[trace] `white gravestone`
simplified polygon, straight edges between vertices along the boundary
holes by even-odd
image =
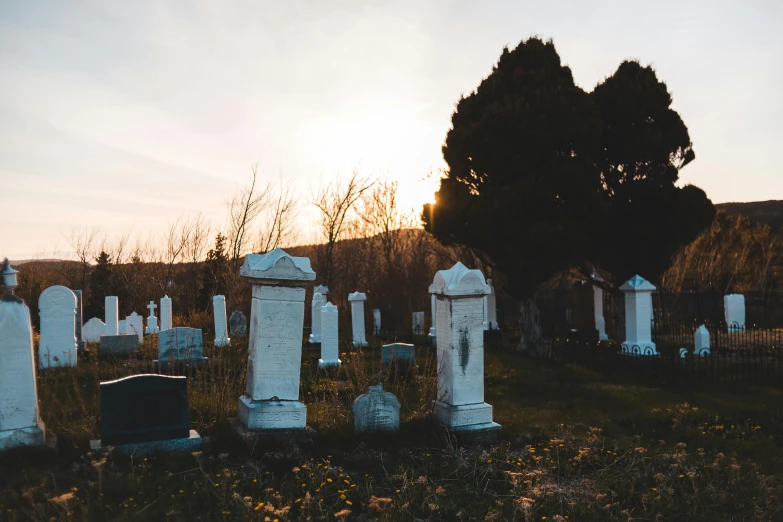
[[[203,335],[202,330],[194,328],[180,327],[177,327],[159,332],[158,337],[158,363],[168,364],[173,362],[192,363],[197,363],[201,364],[205,362],[203,355]]]
[[[605,319],[603,313],[603,290],[599,287],[593,284],[594,309],[595,327],[598,332],[599,341],[607,341],[608,337],[605,330]]]
[[[328,302],[321,308],[321,357],[318,362],[319,368],[339,367],[341,363],[339,356],[338,321],[338,310],[336,306]]]
[[[326,304],[329,290],[327,286],[323,285],[317,285],[314,289],[314,293],[316,293],[320,294],[321,298],[321,302],[322,306]]]
[[[120,333],[119,328],[118,296],[105,296],[105,321],[106,329],[104,332],[105,335],[117,335]]]
[[[626,339],[622,346],[622,352],[631,355],[657,355],[656,344],[651,340],[652,302],[652,293],[655,289],[654,285],[638,275],[636,275],[621,286],[620,290],[625,293],[625,313]]]
[[[75,329],[75,321],[77,300],[72,291],[64,286],[52,286],[42,292],[38,300],[40,323],[39,359],[39,367],[43,369],[77,365],[77,349]]]
[[[77,349],[80,352],[85,349],[85,343],[83,335],[83,301],[82,290],[73,290],[77,303],[76,307],[75,330]]]
[[[483,328],[485,331],[490,330],[495,330],[498,328],[497,319],[496,298],[494,293],[494,289],[491,284],[491,279],[487,279],[486,282],[490,289],[490,294],[484,296],[484,317]]]
[[[228,336],[228,328],[225,301],[225,296],[221,295],[215,295],[213,298],[213,308],[215,332],[215,347],[224,347],[230,345],[230,339]]]
[[[367,297],[365,293],[361,293],[357,291],[349,295],[348,299],[351,304],[352,332],[354,345],[363,347],[367,345],[365,329],[364,303]]]
[[[434,293],[431,297],[431,326],[429,332],[429,337],[433,339],[437,337],[436,310],[436,305],[437,301]]]
[[[17,285],[16,277],[17,271],[11,268],[6,258],[3,265],[2,279],[3,295],[0,304],[0,451],[18,447],[44,445],[45,427],[39,416],[33,342],[30,313],[24,302],[13,295],[13,290]]]
[[[424,320],[425,312],[412,312],[412,333],[415,335],[424,335]]]
[[[133,335],[137,335],[139,339],[139,343],[143,343],[144,326],[143,325],[144,318],[135,312],[128,316],[127,315],[125,320],[126,328],[125,333]]]
[[[106,327],[104,322],[97,318],[92,318],[84,324],[82,331],[84,340],[90,343],[96,343],[100,342],[100,337],[105,334]]]
[[[151,301],[147,306],[149,313],[147,320],[147,326],[144,334],[155,334],[159,332],[158,322],[154,312],[157,306],[154,302],[155,301]]]
[[[383,390],[383,386],[380,382],[377,386],[370,386],[367,393],[361,395],[355,399],[352,409],[354,418],[354,428],[356,433],[365,433],[386,432],[393,433],[399,431],[400,423],[400,404],[397,398],[392,394]]]
[[[123,319],[118,321],[118,334],[122,335],[127,333],[127,324],[126,319]]]
[[[321,342],[321,310],[324,303],[321,293],[315,292],[313,298],[311,306],[311,333],[309,337],[309,343],[313,344],[317,344]]]
[[[160,331],[171,329],[173,325],[172,320],[172,303],[171,299],[166,294],[160,301]]]
[[[374,309],[373,312],[373,326],[374,334],[377,335],[380,333],[381,329],[381,310],[379,309]]]
[[[491,437],[499,435],[500,425],[492,421],[492,406],[484,402],[484,351],[483,340],[484,296],[490,291],[480,270],[469,270],[461,263],[457,263],[451,269],[438,271],[428,291],[437,296],[437,317],[438,333],[437,337],[438,391],[433,413],[435,420],[450,431],[484,433]]]
[[[745,331],[746,320],[745,309],[745,299],[743,294],[730,294],[724,296],[724,306],[725,318],[729,332],[740,332]]]
[[[240,275],[253,284],[248,356],[248,371],[246,391],[238,400],[238,417],[242,425],[250,430],[306,428],[306,406],[298,401],[302,350],[302,334],[304,323],[304,302],[307,283],[315,279],[315,273],[310,267],[309,258],[290,256],[279,248],[265,254],[248,254],[240,270]]]
[[[694,333],[694,355],[699,356],[708,356],[711,354],[710,339],[710,335],[705,325],[701,325]]]

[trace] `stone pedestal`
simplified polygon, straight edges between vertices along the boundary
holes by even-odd
[[[215,347],[224,347],[230,345],[230,339],[228,336],[228,328],[225,301],[225,297],[222,295],[217,295],[213,297],[213,308],[215,332]]]
[[[484,402],[484,370],[483,351],[484,296],[490,291],[481,271],[468,269],[458,262],[453,268],[437,272],[429,291],[437,300],[436,306],[438,331],[437,340],[438,388],[434,412],[435,422],[454,434],[469,432],[482,435],[478,439],[494,440],[499,437],[501,426],[492,421],[492,406]]]
[[[299,401],[299,390],[305,293],[307,282],[315,280],[315,274],[310,267],[309,259],[291,256],[278,248],[264,255],[256,254],[247,255],[239,274],[253,284],[248,356],[248,373],[246,391],[238,400],[238,418],[231,423],[238,435],[244,440],[248,439],[248,433],[261,433],[267,431],[279,433],[288,430],[306,430],[306,406]]]
[[[105,296],[105,330],[104,334],[114,336],[125,332],[120,332],[119,327],[118,296]]]
[[[622,345],[622,352],[631,355],[657,355],[656,345],[651,339],[651,334],[653,307],[651,294],[656,287],[637,274],[621,286],[620,290],[625,293],[625,315],[626,339]]]
[[[694,333],[694,356],[708,356],[711,354],[710,335],[705,325],[701,325]]]
[[[724,305],[725,319],[729,332],[740,332],[745,331],[746,322],[745,307],[745,300],[743,294],[730,294],[724,296]]]
[[[352,332],[353,336],[353,342],[354,346],[363,347],[367,345],[365,330],[364,303],[367,298],[365,293],[360,293],[359,291],[349,294],[348,300],[351,304]]]
[[[321,309],[325,303],[321,294],[315,291],[311,305],[311,333],[308,340],[310,344],[319,344],[321,341],[321,332],[322,328],[321,323]]]
[[[160,331],[164,331],[172,328],[172,300],[166,294],[160,301]]]
[[[338,313],[337,307],[330,303],[326,303],[321,310],[321,357],[318,362],[319,368],[323,369],[334,368],[339,368],[341,364],[339,357]]]

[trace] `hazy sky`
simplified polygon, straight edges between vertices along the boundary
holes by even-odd
[[[681,172],[683,181],[703,187],[714,202],[783,199],[783,40],[783,2],[584,1],[556,2],[508,1],[311,1],[50,2],[9,0],[0,3],[0,255],[17,258],[70,250],[66,239],[72,229],[96,224],[111,237],[131,229],[138,238],[161,232],[177,216],[201,211],[218,226],[225,222],[225,201],[249,179],[251,164],[258,162],[263,176],[293,180],[304,199],[312,188],[359,163],[367,174],[384,170],[401,183],[406,205],[418,207],[430,199],[438,183],[426,173],[444,166],[440,150],[458,96],[471,92],[490,71],[505,44],[512,47],[531,34],[553,39],[563,61],[571,67],[577,84],[589,91],[628,57],[652,65],[673,94],[675,106],[688,126],[698,159]],[[310,218],[304,213],[301,226],[310,227]]]

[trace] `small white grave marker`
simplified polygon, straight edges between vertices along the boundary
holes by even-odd
[[[92,318],[84,324],[82,332],[83,332],[83,337],[86,342],[92,343],[96,343],[100,342],[100,337],[105,334],[106,327],[104,322],[97,318]]]
[[[705,357],[711,355],[710,335],[705,325],[701,325],[694,333],[694,355]]]
[[[166,295],[163,296],[165,297],[160,299],[160,330],[163,331],[173,328],[172,317],[172,300]]]
[[[364,302],[367,298],[365,293],[361,293],[357,291],[349,295],[348,299],[351,304],[352,330],[353,338],[353,344],[356,346],[367,346],[365,331]]]
[[[105,296],[105,321],[106,329],[104,333],[106,335],[117,335],[120,333],[119,326],[118,297],[116,296]]]
[[[312,319],[311,324],[311,333],[309,337],[309,344],[316,344],[321,343],[322,321],[322,317],[321,310],[324,304],[323,297],[320,293],[315,292],[313,296],[311,314]]]
[[[42,292],[38,300],[40,323],[39,359],[40,369],[71,366],[77,366],[77,349],[75,329],[76,306],[77,302],[76,297],[71,290],[63,286],[52,286]]]
[[[656,287],[637,274],[621,286],[620,290],[625,293],[625,311],[626,339],[622,346],[622,352],[631,355],[657,355],[656,345],[651,339],[652,303],[652,292]]]
[[[319,368],[339,367],[341,363],[339,356],[338,321],[338,310],[336,306],[328,302],[321,308],[321,358],[318,362]]]
[[[159,332],[158,322],[154,312],[157,306],[154,301],[150,301],[147,307],[149,311],[149,315],[147,318],[147,326],[145,332],[147,334],[155,334]]]
[[[745,299],[743,294],[730,294],[724,296],[724,302],[725,318],[729,332],[740,332],[745,331],[746,324],[745,305]]]
[[[225,302],[225,296],[221,295],[217,295],[213,297],[213,307],[215,331],[215,347],[224,347],[230,345],[230,339],[228,336],[228,330],[226,309]]]
[[[125,333],[132,335],[136,335],[139,339],[139,343],[143,343],[143,336],[144,332],[143,321],[143,316],[138,315],[135,311],[132,314],[126,317],[125,322]]]

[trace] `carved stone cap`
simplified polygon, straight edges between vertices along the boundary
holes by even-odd
[[[657,288],[646,280],[637,274],[619,287],[620,290],[626,292],[653,291]]]
[[[367,298],[366,294],[357,291],[348,295],[348,301],[365,301]]]
[[[2,278],[1,282],[3,287],[11,291],[17,286],[17,277],[18,271],[12,268],[8,259],[9,258],[5,258],[3,262],[2,269]]]
[[[314,292],[318,292],[322,295],[324,295],[328,294],[329,290],[327,286],[323,285],[319,285],[314,288]]]
[[[249,279],[258,280],[279,280],[302,281],[313,281],[316,276],[310,265],[310,260],[305,257],[293,257],[279,248],[271,251],[266,254],[248,254],[240,270],[240,275]]]
[[[441,270],[437,272],[432,283],[429,288],[429,293],[448,296],[481,296],[491,294],[491,288],[486,284],[484,276],[480,270],[472,269],[468,269],[460,261],[451,268],[447,270]]]
[[[337,306],[331,303],[332,302],[328,302],[322,306],[322,312],[330,313],[332,312],[336,313],[337,311]]]

